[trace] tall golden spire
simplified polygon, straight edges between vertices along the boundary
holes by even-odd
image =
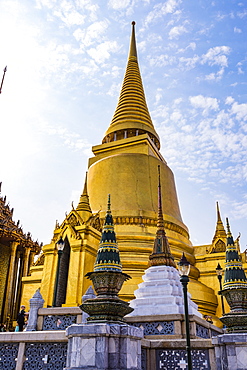
[[[84,221],[87,221],[92,214],[91,207],[90,208],[89,198],[87,190],[87,172],[86,174],[84,186],[84,189],[79,201],[78,205],[76,209],[80,214],[81,212],[81,216]]]
[[[226,241],[226,236],[227,238],[226,232],[224,226],[222,222],[220,213],[219,206],[218,202],[216,202],[217,214],[217,221],[215,234],[212,242],[214,243],[215,240],[220,238],[221,239],[224,241]]]
[[[163,265],[176,267],[173,257],[171,253],[169,243],[165,232],[163,215],[162,206],[161,187],[160,176],[160,166],[158,166],[158,210],[157,231],[152,254],[149,257],[149,264],[152,266]]]
[[[128,61],[125,75],[117,107],[110,125],[103,140],[103,143],[113,141],[147,133],[159,150],[160,146],[159,137],[154,128],[147,106],[140,72],[137,58],[137,54],[135,34],[135,22],[132,22],[132,30]]]

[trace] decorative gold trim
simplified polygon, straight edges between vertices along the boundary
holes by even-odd
[[[134,216],[127,217],[123,217],[119,216],[117,217],[113,217],[114,224],[117,225],[128,225],[126,224],[133,225],[138,225],[143,227],[146,226],[152,226],[156,227],[157,225],[157,219],[153,218],[139,217],[132,217]],[[164,226],[166,230],[170,230],[178,233],[183,236],[187,238],[189,238],[189,233],[184,229],[180,226],[176,224],[169,221],[164,220]]]

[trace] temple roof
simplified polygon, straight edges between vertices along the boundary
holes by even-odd
[[[154,128],[147,106],[140,72],[138,63],[135,33],[135,22],[132,22],[132,31],[130,43],[129,55],[124,79],[117,107],[110,125],[103,140],[103,143],[111,141],[118,140],[118,138],[122,138],[148,133],[151,138],[159,150],[160,146],[159,137]],[[125,136],[120,134],[126,132]]]
[[[236,248],[230,229],[228,218],[226,219],[227,225],[227,242],[226,251],[225,272],[224,276],[223,289],[243,288],[241,287],[247,288],[247,281],[245,273],[242,267],[242,263],[240,259],[239,254]]]
[[[106,215],[101,238],[94,268],[94,272],[99,271],[113,271],[122,272],[122,266],[120,261],[120,257],[114,229],[113,220],[110,207],[110,194],[108,197],[108,209]]]
[[[162,206],[161,187],[160,176],[160,166],[158,166],[158,215],[157,226],[156,237],[154,243],[153,251],[149,258],[150,262],[148,263],[152,266],[163,265],[176,267],[173,257],[171,253],[169,243],[165,232],[163,215]]]

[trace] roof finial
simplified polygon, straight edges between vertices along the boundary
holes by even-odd
[[[226,243],[226,239],[227,237],[225,229],[221,219],[219,204],[218,200],[216,203],[217,217],[216,228],[214,236],[212,242],[212,250],[210,251],[220,251],[218,248],[221,246],[222,251],[225,251]],[[220,245],[219,243],[220,240]]]
[[[1,95],[3,83],[6,71],[7,71],[7,66],[6,66],[3,71],[4,71],[1,84],[0,89],[0,93]]]
[[[110,194],[108,194],[108,206],[107,213],[111,213],[111,207],[110,198]]]
[[[221,221],[221,217],[219,208],[219,204],[217,200],[216,204],[217,210],[217,220],[218,222]]]
[[[176,267],[173,257],[171,253],[169,243],[165,232],[163,215],[162,206],[161,187],[160,174],[160,165],[158,165],[158,210],[157,231],[152,254],[149,257],[149,264],[152,266],[163,265]]]
[[[163,229],[164,227],[164,223],[162,207],[161,187],[160,176],[160,165],[158,165],[158,218],[157,225],[158,229]]]
[[[227,232],[227,238],[232,238],[233,241],[233,239],[232,234],[230,228],[229,222],[228,218],[226,218]],[[229,245],[229,240],[228,243]]]
[[[138,59],[137,58],[137,50],[136,46],[135,31],[135,21],[133,21],[132,24],[132,30],[130,46],[129,55],[129,59],[134,58]]]
[[[76,209],[76,211],[79,211],[84,212],[83,218],[84,218],[88,219],[92,214],[91,207],[90,208],[89,198],[87,190],[87,171],[86,174],[85,179],[83,192],[80,198],[78,205]],[[85,219],[83,220],[86,221]]]

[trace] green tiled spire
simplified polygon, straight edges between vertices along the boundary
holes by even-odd
[[[240,288],[242,287],[247,288],[247,281],[245,273],[242,267],[242,263],[235,245],[234,246],[234,241],[231,233],[228,218],[226,219],[227,225],[227,242],[226,253],[225,272],[224,277],[223,290],[227,289]]]
[[[122,272],[122,266],[120,261],[120,257],[114,229],[113,220],[110,207],[110,195],[108,195],[108,209],[106,215],[101,238],[94,268],[94,272],[101,271],[113,271]]]

